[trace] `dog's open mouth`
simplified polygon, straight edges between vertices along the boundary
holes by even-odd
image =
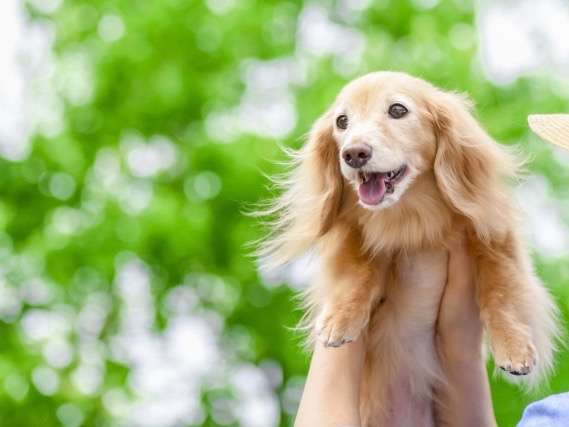
[[[382,202],[386,194],[390,194],[394,192],[395,186],[405,175],[407,169],[406,165],[400,166],[400,168],[386,172],[376,172],[360,171],[359,176],[360,182],[358,188],[358,194],[361,202],[369,206],[377,205]]]

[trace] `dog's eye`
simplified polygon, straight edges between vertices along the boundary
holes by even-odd
[[[402,117],[406,114],[408,113],[408,109],[406,107],[399,103],[393,103],[389,108],[388,112],[391,117],[395,119],[398,119]]]
[[[336,124],[338,128],[343,130],[347,129],[348,125],[348,117],[345,115],[339,115],[336,120]]]

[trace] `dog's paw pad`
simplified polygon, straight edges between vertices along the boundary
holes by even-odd
[[[493,350],[496,364],[499,368],[508,373],[515,376],[520,376],[529,375],[537,363],[537,359],[535,347],[531,343],[527,343],[524,345],[512,346],[509,350],[502,348]]]

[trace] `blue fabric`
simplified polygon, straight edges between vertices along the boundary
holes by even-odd
[[[522,418],[516,427],[565,427],[569,426],[569,393],[560,393],[562,394],[553,395],[529,405],[524,411]]]

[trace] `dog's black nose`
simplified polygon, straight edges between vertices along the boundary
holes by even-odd
[[[360,168],[364,166],[372,156],[372,150],[370,146],[366,144],[356,144],[342,150],[342,157],[346,164],[353,168]]]

